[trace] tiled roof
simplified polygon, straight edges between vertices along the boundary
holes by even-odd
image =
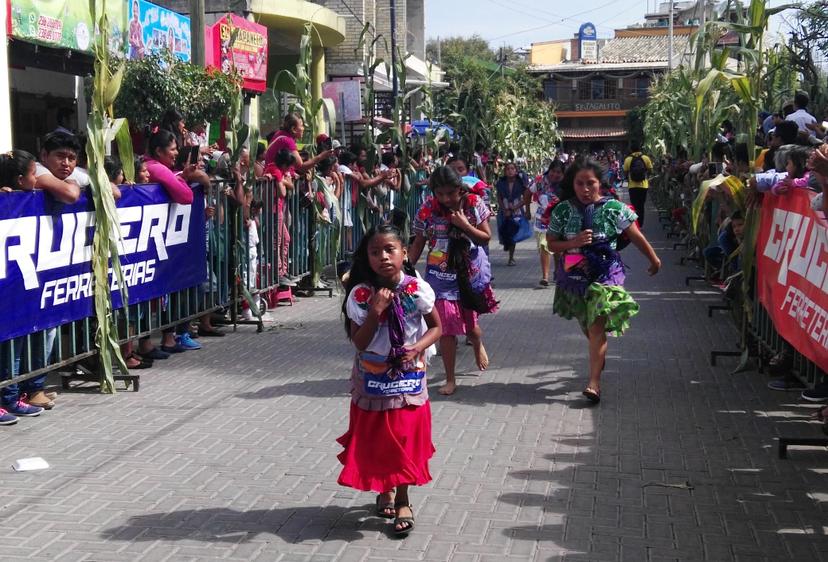
[[[610,39],[599,52],[599,63],[635,63],[667,61],[668,47],[668,38],[665,34],[658,36],[626,37]],[[690,37],[686,35],[675,35],[673,50],[675,56],[679,55],[685,51]]]
[[[567,129],[562,129],[561,132],[564,139],[599,139],[623,137],[627,135],[627,129],[594,127],[585,127],[587,128]]]

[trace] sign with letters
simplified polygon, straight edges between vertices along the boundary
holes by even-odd
[[[598,62],[597,32],[595,26],[591,23],[585,23],[580,26],[578,34],[580,57],[582,62]]]
[[[92,316],[94,283],[91,264],[95,217],[91,201],[84,196],[75,204],[67,205],[60,203],[42,191],[0,194],[0,292],[4,297],[0,302],[0,341]],[[204,283],[207,278],[204,197],[200,189],[196,190],[193,203],[189,205],[172,204],[163,188],[155,184],[122,187],[122,196],[117,205],[122,239],[119,245],[121,265],[130,305]],[[114,308],[122,308],[120,289],[110,267],[110,283]]]
[[[811,201],[815,194],[806,189],[795,189],[781,197],[765,193],[756,251],[758,298],[770,315],[779,334],[795,348],[823,370],[828,372],[828,223],[823,215],[811,209]]]

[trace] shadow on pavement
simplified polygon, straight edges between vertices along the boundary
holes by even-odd
[[[143,542],[162,540],[167,541],[185,540],[191,541],[241,543],[249,541],[260,535],[273,535],[289,543],[300,543],[306,541],[354,541],[364,538],[363,532],[390,532],[393,526],[388,520],[373,516],[373,506],[350,508],[338,506],[314,506],[240,511],[228,508],[214,508],[185,510],[166,513],[154,513],[132,516],[124,525],[107,529],[101,533],[104,539],[112,541]]]
[[[332,379],[308,380],[266,387],[253,392],[246,392],[234,395],[235,397],[245,399],[268,399],[292,395],[315,397],[327,397],[344,396],[349,394],[350,383],[347,379]]]
[[[547,404],[554,401],[551,397],[563,395],[573,390],[568,380],[520,383],[514,382],[506,383],[494,382],[471,385],[472,384],[463,384],[462,378],[456,392],[450,396],[443,396],[436,391],[442,383],[442,380],[429,387],[429,397],[431,401],[436,402],[448,401],[469,404],[483,405],[488,404],[500,404],[513,406],[522,405]]]

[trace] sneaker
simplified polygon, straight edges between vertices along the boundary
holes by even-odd
[[[44,408],[30,405],[22,400],[18,400],[14,405],[10,405],[5,408],[12,415],[20,417],[35,417],[40,415]]]
[[[10,413],[7,410],[0,408],[0,425],[12,425],[16,424],[18,420],[17,416]]]
[[[767,387],[772,390],[779,391],[787,391],[802,390],[807,388],[803,383],[794,377],[786,377],[784,378],[775,379],[768,382]]]
[[[804,390],[801,395],[801,398],[806,401],[817,403],[824,402],[828,402],[828,383],[817,384],[813,389]]]
[[[49,410],[53,408],[55,404],[55,402],[47,397],[44,391],[40,390],[35,392],[31,397],[25,398],[26,402],[32,406],[39,407]]]
[[[184,333],[176,338],[177,343],[187,350],[197,350],[202,348],[202,345],[192,339],[189,333]]]

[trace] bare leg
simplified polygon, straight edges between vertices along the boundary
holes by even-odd
[[[540,249],[540,259],[542,276],[541,279],[548,281],[551,259],[551,254],[544,249]]]
[[[396,516],[396,511],[393,505],[395,502],[395,490],[393,489],[379,495],[378,507],[381,511],[383,515],[389,518]]]
[[[395,503],[397,518],[413,518],[413,513],[410,506],[409,489],[409,485],[400,485],[397,488]],[[403,531],[411,525],[407,522],[403,522],[395,521],[395,531]]]
[[[605,330],[605,324],[606,320],[602,317],[597,320],[589,329],[589,360],[590,370],[588,388],[600,393],[600,380],[602,371],[604,367],[607,349],[607,338]]]
[[[467,335],[469,341],[473,347],[477,366],[481,371],[486,370],[489,364],[489,358],[482,341],[482,330],[478,324]]]
[[[446,383],[439,388],[438,392],[443,395],[450,395],[454,393],[456,389],[455,365],[457,344],[455,336],[442,336],[440,340],[440,348],[446,375]]]

